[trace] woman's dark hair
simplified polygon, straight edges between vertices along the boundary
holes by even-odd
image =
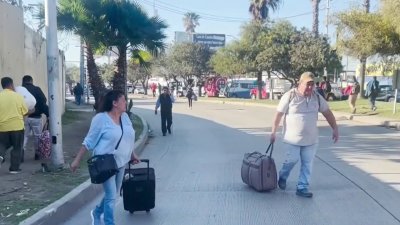
[[[124,94],[122,91],[116,90],[112,90],[107,92],[99,99],[100,102],[99,107],[99,111],[97,112],[109,112],[112,110],[113,106],[113,101],[117,101],[121,96],[124,96]]]

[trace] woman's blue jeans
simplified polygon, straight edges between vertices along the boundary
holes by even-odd
[[[279,173],[279,178],[285,180],[289,177],[291,171],[298,161],[301,160],[301,165],[299,177],[297,187],[297,189],[304,189],[309,187],[311,176],[313,162],[318,144],[311,145],[307,146],[302,146],[294,145],[286,143],[283,143],[286,150],[286,158],[283,164],[282,168]]]
[[[104,224],[107,225],[115,225],[114,220],[114,211],[116,199],[122,184],[123,179],[124,175],[125,167],[126,166],[119,168],[119,172],[115,175],[110,178],[105,182],[101,185],[103,185],[104,196],[102,200],[99,205],[97,205],[93,213],[94,219],[94,225],[100,225],[100,218],[101,214],[104,214]]]

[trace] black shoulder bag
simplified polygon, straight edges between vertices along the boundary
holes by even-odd
[[[102,155],[95,155],[89,159],[87,161],[90,176],[92,184],[99,184],[103,183],[113,176],[118,172],[118,168],[114,157],[114,154],[104,154]],[[120,116],[120,124],[122,132],[122,134],[115,148],[117,150],[123,135],[123,129],[122,120]]]

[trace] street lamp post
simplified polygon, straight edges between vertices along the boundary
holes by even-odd
[[[45,16],[46,38],[47,42],[46,46],[47,56],[48,88],[49,106],[49,128],[51,135],[51,140],[52,152],[51,156],[53,165],[59,168],[64,166],[64,160],[62,148],[61,106],[62,101],[60,92],[61,88],[60,85],[61,81],[59,71],[58,58],[59,54],[57,36],[57,30],[56,1],[52,0],[45,0]]]

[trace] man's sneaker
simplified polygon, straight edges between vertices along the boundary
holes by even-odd
[[[100,216],[95,215],[95,211],[93,210],[92,209],[90,213],[92,221],[92,223],[90,224],[95,225],[99,225],[101,224],[101,220]]]
[[[171,129],[169,128],[167,129],[169,134],[171,134]]]
[[[21,173],[21,169],[16,169],[18,170],[9,170],[9,173],[12,174],[17,174]]]
[[[278,183],[278,185],[281,190],[285,190],[286,188],[286,180],[279,178]]]
[[[297,188],[296,195],[303,197],[309,198],[313,197],[313,193],[308,191],[308,189],[306,188],[302,189],[298,189]]]
[[[0,158],[0,169],[1,167],[4,162],[4,159],[1,155]]]

